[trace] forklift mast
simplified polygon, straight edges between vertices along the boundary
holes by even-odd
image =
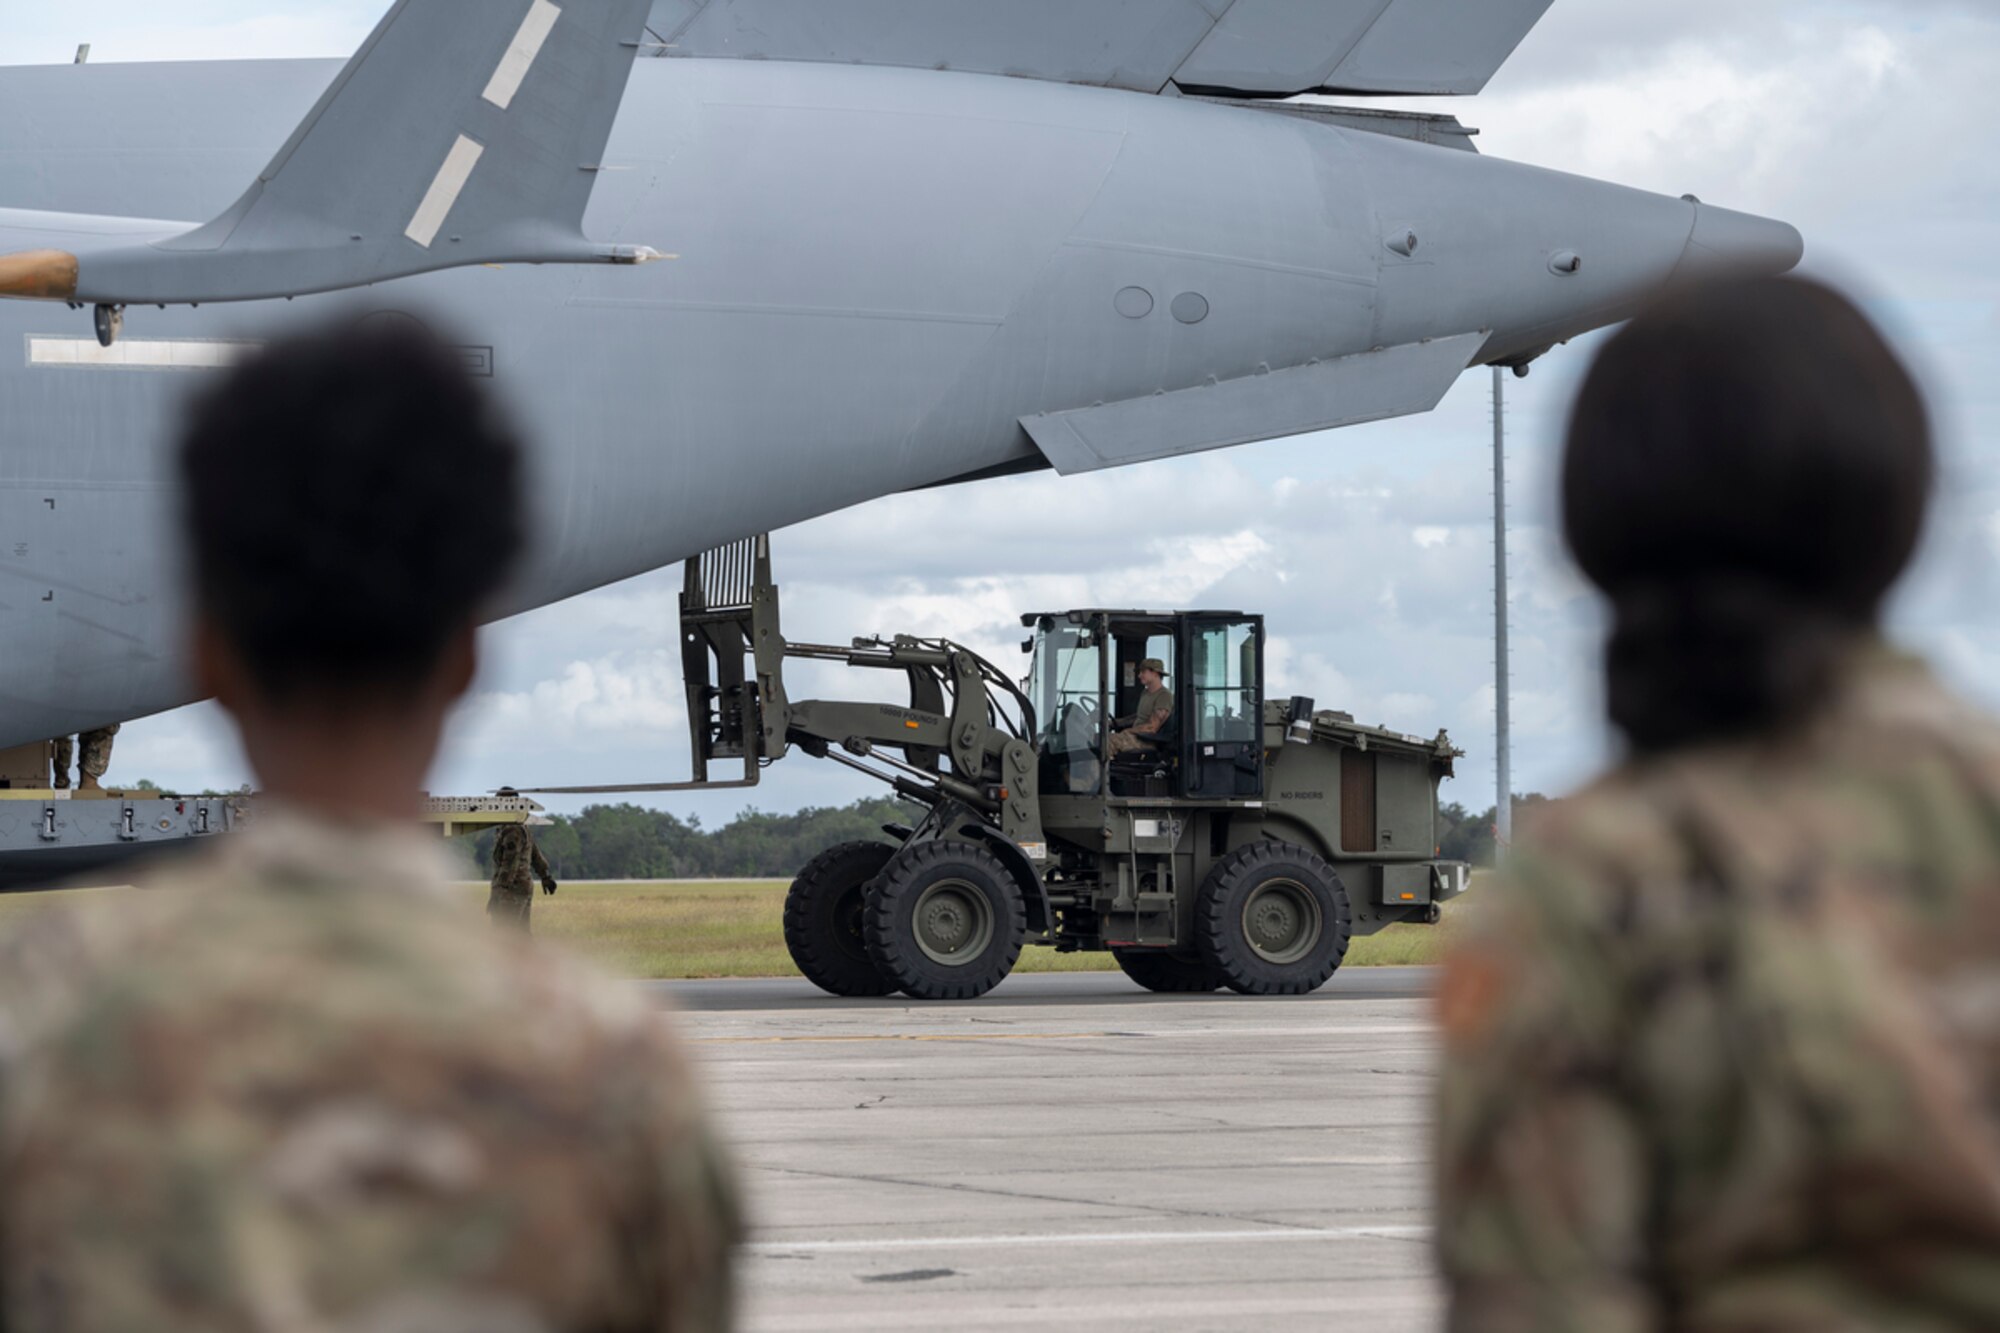
[[[785,756],[793,746],[867,774],[935,812],[931,823],[950,824],[953,809],[1020,842],[1042,841],[1035,776],[1034,707],[1014,683],[982,656],[952,641],[908,636],[855,638],[848,647],[789,641],[783,636],[768,533],[724,545],[687,560],[680,602],[680,638],[692,753],[692,781],[603,786],[519,788],[539,794],[595,794],[691,791],[755,786],[764,766]],[[900,673],[908,682],[908,706],[841,700],[791,700],[783,679],[788,657]]]
[[[782,675],[784,644],[780,629],[778,596],[772,574],[768,534],[733,542],[687,560],[679,603],[681,650],[693,756],[693,787],[755,786],[762,763],[783,757],[788,710]],[[711,760],[741,760],[741,781],[710,780]]]

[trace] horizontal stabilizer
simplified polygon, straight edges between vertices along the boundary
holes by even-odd
[[[1175,81],[1182,88],[1280,96],[1311,90],[1347,94],[1466,95],[1479,93],[1549,9],[1554,0],[1235,0],[1202,44],[1176,72]]]
[[[652,0],[398,0],[242,199],[211,223],[145,241],[108,239],[100,229],[81,229],[69,248],[79,259],[74,290],[61,298],[110,305],[248,300],[341,289],[444,268],[496,262],[638,262],[653,252],[591,245],[582,234],[583,213],[635,58]]]
[[[655,0],[650,24],[661,54],[687,58],[776,60],[896,66],[1006,75],[1158,93],[1175,88],[1231,96],[1277,97],[1317,91],[1380,94],[1471,94],[1482,89],[1551,6],[1550,0]]]
[[[1022,418],[1021,424],[1058,473],[1069,475],[1432,411],[1484,347],[1490,335],[1483,332],[1414,343],[1225,382],[1091,407]]]

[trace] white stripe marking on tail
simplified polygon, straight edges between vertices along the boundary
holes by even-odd
[[[533,0],[528,13],[483,93],[484,98],[504,111],[508,108],[541,50],[562,10],[548,0]]]
[[[430,247],[484,151],[483,146],[462,133],[446,157],[406,230],[408,237],[426,249]]]

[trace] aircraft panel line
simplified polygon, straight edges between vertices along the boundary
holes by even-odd
[[[1294,265],[1233,255],[1189,250],[1094,238],[1073,236],[1065,240],[1065,247],[1142,254],[1198,261],[1325,280],[1362,288],[1372,288],[1377,280],[1375,275],[1359,275],[1309,266]]]
[[[0,482],[0,492],[40,493],[45,496],[57,494],[155,492],[162,489],[161,484],[152,480],[72,478],[68,477],[32,476],[16,479],[10,478]]]
[[[1081,137],[1096,137],[1123,141],[1129,138],[1129,131],[1079,122],[1071,118],[1025,112],[996,113],[972,111],[955,111],[924,104],[920,111],[924,119],[944,123],[958,122],[1055,130]],[[703,108],[796,112],[815,112],[827,115],[862,113],[871,114],[871,108],[849,103],[762,100],[734,97],[708,97],[701,100]],[[972,73],[965,71],[917,71],[927,76],[984,79],[1008,77]],[[1123,93],[1128,90],[1092,88],[1093,92]]]
[[[967,315],[932,312],[776,305],[752,303],[714,302],[636,297],[595,297],[577,296],[570,299],[567,304],[577,307],[687,310],[693,312],[826,318],[855,318],[900,322],[972,325],[998,327],[1005,323],[1005,316]]]

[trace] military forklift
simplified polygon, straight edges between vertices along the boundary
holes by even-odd
[[[1437,787],[1460,755],[1443,732],[1431,740],[1368,726],[1302,698],[1266,698],[1263,618],[1232,611],[1168,612],[1086,609],[1023,616],[1029,670],[1021,683],[962,644],[908,636],[857,638],[843,648],[784,639],[767,535],[710,551],[688,562],[680,604],[682,653],[693,744],[693,781],[630,787],[538,789],[551,792],[680,791],[756,785],[761,769],[794,748],[880,779],[922,812],[911,824],[884,826],[887,841],[846,842],[819,853],[790,886],[783,919],[787,947],[803,975],[833,995],[965,999],[985,994],[1008,975],[1025,945],[1110,952],[1132,980],[1153,991],[1297,995],[1319,989],[1341,964],[1350,940],[1398,922],[1437,923],[1442,903],[1467,888],[1467,866],[1437,859]],[[787,659],[828,661],[905,677],[908,704],[789,699],[783,676]],[[1164,723],[1117,745],[1111,739],[1138,707],[1142,663],[1163,662],[1173,703]]]

